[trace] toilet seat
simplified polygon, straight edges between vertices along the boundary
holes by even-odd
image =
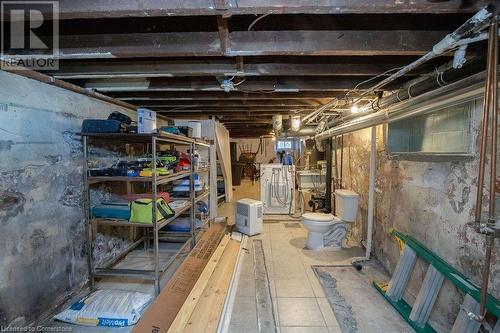
[[[332,221],[333,220],[335,216],[333,214],[319,213],[314,212],[312,213],[306,213],[302,215],[302,218],[313,221],[324,222]]]
[[[318,213],[306,213],[302,215],[302,223],[304,223],[312,226],[331,225],[342,222],[341,221],[338,217],[337,217],[332,214]]]

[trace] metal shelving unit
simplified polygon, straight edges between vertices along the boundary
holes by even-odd
[[[156,163],[152,163],[152,177],[89,177],[88,172],[89,150],[88,152],[89,139],[122,142],[126,144],[141,144],[150,145],[152,161],[156,161],[158,146],[164,144],[188,146],[192,162],[195,149],[200,147],[209,148],[210,144],[204,141],[166,133],[159,135],[154,134],[104,133],[77,133],[82,136],[84,155],[84,167],[83,165],[85,200],[84,206],[87,220],[87,233],[89,278],[91,289],[94,289],[94,281],[95,277],[118,276],[149,280],[154,281],[156,295],[160,294],[160,284],[161,276],[181,253],[189,246],[194,247],[196,243],[198,233],[195,229],[195,215],[196,203],[209,197],[209,190],[196,196],[194,189],[194,175],[210,171],[209,167],[194,169],[194,163],[191,163],[191,169],[164,176],[157,176],[156,171]],[[187,177],[190,179],[190,195],[187,199],[186,205],[176,211],[174,216],[168,219],[157,220],[157,207],[153,204],[152,213],[153,220],[151,224],[132,223],[127,220],[92,218],[90,203],[90,186],[102,182],[136,182],[151,183],[153,203],[157,200],[158,186]],[[144,228],[145,234],[134,242],[120,254],[112,258],[99,267],[94,267],[92,255],[94,236],[94,228],[100,225]],[[191,232],[180,249],[162,265],[160,265],[160,229],[164,227],[189,210],[190,217]],[[145,249],[149,248],[151,239],[153,240],[154,260],[154,270],[146,270],[114,268],[112,267],[123,259],[129,253],[143,244]],[[182,233],[170,233],[171,236],[178,236]],[[204,226],[209,220],[205,219]],[[210,186],[210,178],[207,177]]]

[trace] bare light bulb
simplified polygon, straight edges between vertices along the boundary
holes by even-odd
[[[359,112],[359,109],[357,105],[356,104],[351,107],[351,112],[354,113],[354,114]]]

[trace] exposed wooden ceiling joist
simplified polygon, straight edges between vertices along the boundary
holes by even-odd
[[[272,107],[238,108],[204,108],[206,107],[198,108],[159,108],[151,107],[147,108],[160,113],[191,114],[191,115],[198,114],[214,115],[232,117],[236,116],[238,117],[244,115],[250,116],[254,115],[259,116],[271,116],[277,114],[289,114],[296,113],[305,115],[314,111],[314,108],[288,108],[284,107],[280,108]]]
[[[235,63],[230,60],[215,60],[185,61],[181,60],[169,61],[126,61],[120,62],[98,63],[85,61],[60,64],[59,71],[50,73],[55,77],[61,79],[90,79],[105,78],[166,77],[199,76],[228,76],[241,75],[246,77],[253,76],[327,76],[331,75],[342,76],[362,76],[377,75],[394,68],[402,66],[402,62],[397,63],[393,62],[387,63],[376,62],[368,63],[357,63],[353,60],[349,63],[333,63],[333,58],[331,63],[318,62],[314,63],[281,63],[277,62],[261,63],[244,63],[242,71],[238,71]],[[415,74],[422,72],[418,70]]]
[[[226,54],[222,53],[218,32],[146,33],[124,34],[76,35],[63,35],[60,39],[60,59],[116,58],[206,56],[299,55],[359,56],[388,55],[422,55],[428,52],[436,42],[446,35],[446,31],[434,31],[400,30],[374,31],[370,30],[358,31],[339,30],[341,31],[234,31],[229,34],[229,45]]]
[[[248,117],[263,117],[261,116],[271,117],[277,114],[286,115],[293,114],[297,113],[290,110],[263,110],[259,108],[250,110],[246,109],[232,109],[231,111],[215,109],[200,110],[196,111],[175,110],[167,111],[169,110],[156,109],[157,112],[167,116],[183,118],[188,118],[192,116],[214,116],[227,117],[227,119],[235,118]],[[303,113],[307,114],[308,112]]]
[[[174,107],[193,108],[216,108],[245,107],[274,107],[278,108],[282,107],[293,108],[309,108],[313,109],[327,103],[314,100],[278,100],[257,100],[241,101],[221,100],[217,101],[209,100],[199,100],[195,102],[189,101],[147,101],[129,102],[132,104],[143,107],[169,107],[176,108]]]
[[[235,87],[235,91],[244,92],[261,92],[265,91],[280,92],[327,91],[346,91],[352,89],[361,82],[366,80],[371,77],[319,76],[311,77],[249,77],[241,84]],[[135,93],[141,91],[173,92],[176,91],[204,91],[219,92],[224,91],[219,82],[214,78],[197,77],[191,78],[181,77],[183,78],[151,78],[146,80],[142,79],[102,79],[88,80],[83,83],[86,88],[104,92],[130,92]],[[384,87],[387,90],[393,90],[400,87],[400,82],[394,82]]]
[[[60,19],[91,18],[132,17],[203,15],[222,15],[227,16],[245,14],[263,14],[271,12],[276,13],[294,13],[329,14],[348,13],[356,14],[365,13],[430,13],[435,14],[439,13],[474,12],[486,1],[479,1],[471,5],[464,5],[464,1],[456,0],[434,2],[426,1],[363,0],[319,0],[315,1],[303,0],[188,0],[143,0],[129,1],[95,0],[78,1],[72,0],[60,0]]]
[[[343,97],[346,92],[334,92],[330,91],[324,92],[320,91],[298,92],[288,92],[280,93],[276,92],[268,93],[267,92],[261,93],[255,92],[251,93],[239,92],[232,92],[228,93],[222,92],[206,92],[202,91],[188,92],[135,91],[137,92],[111,92],[107,94],[113,97],[125,101],[163,101],[167,100],[176,101],[218,100],[240,100],[244,99],[249,100],[265,100],[284,99],[288,100],[295,99],[315,99],[319,100],[330,99],[336,97]]]
[[[336,97],[342,98],[361,82],[394,68],[404,66],[428,51],[449,32],[459,26],[465,17],[483,7],[488,1],[449,0],[445,1],[345,0],[138,0],[131,1],[93,0],[82,1],[60,0],[61,33],[60,44],[61,69],[54,76],[90,89],[94,89],[138,106],[150,108],[165,116],[176,118],[205,119],[214,115],[227,126],[232,137],[255,137],[270,132],[273,115],[307,114]],[[428,72],[443,63],[448,54],[433,61],[403,79],[386,86],[386,90],[395,90],[413,76]],[[229,77],[236,86],[235,91],[225,92],[230,85],[225,84]],[[480,46],[468,48],[468,56],[482,50]],[[256,15],[273,14],[255,24]]]

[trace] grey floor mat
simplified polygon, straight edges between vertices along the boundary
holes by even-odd
[[[379,294],[371,284],[372,279],[383,280],[389,279],[374,267],[366,264],[361,272],[357,271],[353,266],[313,266],[313,269],[324,290],[328,300],[343,333],[410,333],[415,331],[407,324],[384,298]]]

